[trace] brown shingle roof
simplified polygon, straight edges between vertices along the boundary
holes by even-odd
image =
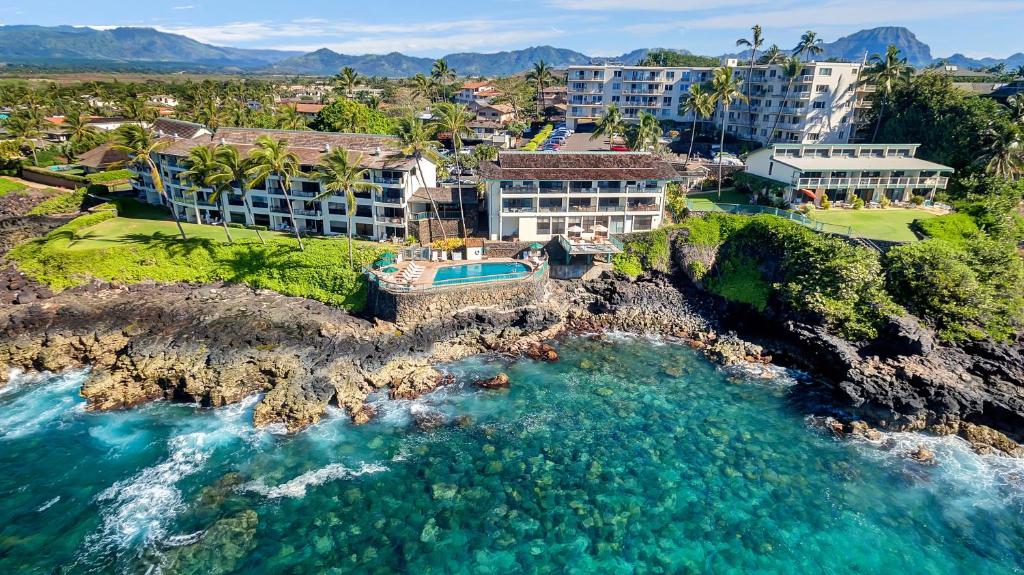
[[[104,169],[111,165],[126,162],[128,158],[127,154],[123,151],[114,148],[112,143],[105,143],[90,150],[80,155],[76,164],[96,169]]]
[[[272,138],[286,140],[290,150],[298,156],[302,165],[318,165],[326,152],[328,144],[333,149],[341,148],[349,151],[353,160],[361,155],[361,167],[373,169],[409,169],[416,164],[414,160],[401,155],[397,139],[393,137],[370,134],[351,134],[309,131],[274,130],[245,128],[219,128],[213,136],[206,136],[190,140],[173,140],[161,153],[174,156],[185,156],[193,148],[200,145],[212,146],[224,143],[235,147],[243,155],[247,155],[255,146],[256,141],[260,136],[267,135]]]
[[[203,134],[201,133],[208,129],[201,124],[168,118],[159,118],[153,122],[151,129],[155,132],[163,136],[167,136],[179,138],[191,139]]]
[[[497,162],[483,162],[479,167],[479,172],[484,179],[497,180],[641,180],[649,179],[670,180],[678,179],[678,175],[669,163],[657,156],[648,153],[632,152],[592,152],[576,153],[554,152],[500,152]]]
[[[301,113],[317,114],[324,108],[324,104],[314,103],[297,103],[293,105],[295,106],[296,112]]]

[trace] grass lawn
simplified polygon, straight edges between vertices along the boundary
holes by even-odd
[[[846,209],[814,210],[808,215],[812,219],[830,224],[852,228],[854,235],[866,238],[893,241],[916,241],[916,237],[909,227],[912,222],[917,219],[929,219],[937,216],[936,214],[920,209],[886,208],[888,209],[866,209],[858,210]]]
[[[181,240],[173,221],[126,217],[115,217],[101,221],[103,214],[90,214],[81,217],[41,238],[19,245],[8,254],[20,270],[58,290],[83,283],[92,278],[128,283],[144,281],[201,283],[228,281],[273,290],[286,295],[306,297],[352,309],[360,309],[365,305],[366,285],[360,267],[371,264],[387,247],[374,242],[354,241],[354,267],[349,267],[347,238],[303,238],[307,250],[299,252],[295,239],[281,233],[265,232],[266,246],[257,241],[255,231],[231,228],[235,243],[229,245],[220,226],[184,224],[189,241]],[[138,206],[136,213],[147,211]]]
[[[715,204],[715,203],[748,205],[750,198],[749,194],[738,192],[735,188],[729,187],[722,190],[721,200],[718,200],[717,190],[712,190],[697,192],[691,192],[686,195],[691,204],[691,209],[702,211],[721,211]]]
[[[19,182],[6,178],[0,177],[0,196],[3,196],[9,193],[26,189],[27,186]]]

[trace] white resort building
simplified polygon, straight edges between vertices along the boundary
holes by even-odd
[[[860,82],[861,63],[806,62],[790,82],[781,65],[755,65],[751,71],[741,62],[731,60],[726,63],[733,67],[735,76],[743,82],[743,91],[749,95],[749,103],[735,102],[730,106],[728,132],[739,138],[766,143],[773,128],[776,134],[772,141],[787,143],[843,143],[854,141],[858,111],[869,105],[864,97],[873,87]],[[602,64],[570,67],[568,71],[568,106],[566,118],[568,127],[577,130],[600,119],[610,104],[617,105],[626,121],[635,120],[645,111],[660,119],[688,123],[693,121],[693,114],[679,114],[679,103],[686,100],[691,85],[710,82],[715,69],[710,67],[649,67]],[[722,110],[720,105],[711,121],[720,124]]]
[[[507,152],[499,152],[497,162],[483,162],[479,169],[480,179],[485,184],[490,240],[517,239],[521,241],[544,241],[576,231],[590,232],[596,229],[605,233],[617,234],[656,229],[662,222],[666,184],[680,178],[675,169],[660,157],[647,153],[585,152]]]
[[[786,185],[785,199],[791,202],[812,201],[817,204],[824,193],[832,201],[851,203],[857,196],[867,203],[880,202],[883,196],[894,202],[909,202],[914,195],[932,199],[936,191],[945,189],[953,168],[916,158],[918,144],[837,144],[833,145],[795,144],[780,144],[753,152],[746,159],[746,172]]]
[[[235,147],[245,157],[254,147],[258,137],[264,135],[287,141],[289,150],[298,156],[303,174],[310,174],[323,156],[333,149],[344,149],[361,158],[361,167],[370,170],[368,180],[381,186],[381,192],[356,193],[357,209],[353,219],[354,235],[374,239],[405,238],[409,236],[409,201],[421,185],[415,160],[401,154],[397,140],[390,136],[237,128],[220,128],[213,134],[188,139],[166,135],[169,144],[156,155],[157,165],[172,207],[183,220],[210,222],[219,220],[223,214],[229,222],[264,226],[274,230],[290,229],[287,201],[278,178],[271,178],[250,190],[249,198],[254,218],[248,219],[241,196],[237,193],[222,194],[217,203],[210,203],[210,189],[200,189],[196,194],[188,193],[192,186],[178,176],[187,168],[186,159],[190,150],[198,146],[212,147],[223,144]],[[316,234],[346,234],[349,228],[344,194],[335,194],[319,199],[322,191],[320,183],[309,176],[292,179],[288,196],[300,232]],[[137,175],[135,187],[151,204],[162,204],[162,199],[154,188],[151,177],[144,171]],[[436,165],[421,159],[422,176],[428,187],[436,186]]]

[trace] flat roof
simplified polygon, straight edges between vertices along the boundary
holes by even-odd
[[[602,180],[614,181],[623,180],[674,180],[680,177],[667,161],[650,153],[641,152],[540,152],[502,151],[495,162],[482,162],[478,171],[485,180],[548,180],[552,181],[573,180],[585,181]]]
[[[936,163],[912,157],[886,157],[882,158],[866,156],[856,157],[787,157],[773,156],[772,160],[782,164],[787,165],[802,171],[841,170],[865,170],[869,171],[898,170],[929,170],[954,172],[953,168]]]

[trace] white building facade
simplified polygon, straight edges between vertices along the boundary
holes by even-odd
[[[780,144],[753,152],[747,157],[746,172],[787,185],[784,198],[791,202],[812,202],[819,204],[822,197],[827,196],[830,201],[852,203],[857,196],[867,203],[878,203],[884,197],[893,202],[909,202],[914,195],[932,200],[936,192],[946,188],[949,174],[954,171],[950,167],[916,158],[918,144]]]
[[[728,132],[740,138],[765,143],[774,129],[773,142],[798,143],[844,143],[853,141],[858,111],[865,106],[864,97],[870,88],[860,83],[861,65],[854,63],[806,62],[790,82],[781,65],[755,65],[751,70],[741,62],[730,60],[734,75],[743,82],[742,90],[749,95],[749,103],[734,101],[730,106]],[[568,96],[567,125],[576,130],[580,125],[598,121],[611,103],[617,105],[625,120],[634,121],[644,112],[654,114],[658,119],[689,123],[694,119],[692,114],[679,114],[680,103],[686,100],[691,85],[709,83],[713,77],[714,67],[649,67],[603,64],[570,67],[568,73]],[[705,120],[720,125],[722,110],[720,105],[713,118]]]
[[[419,169],[428,187],[436,185],[436,166],[427,160],[416,162],[400,153],[396,139],[387,136],[236,128],[219,128],[212,137],[174,140],[156,155],[156,162],[172,207],[184,221],[210,223],[223,218],[232,223],[264,226],[272,230],[291,230],[287,201],[302,233],[332,235],[349,233],[344,192],[322,196],[322,186],[311,174],[323,156],[336,148],[347,149],[354,158],[360,158],[360,166],[369,170],[367,181],[380,185],[381,191],[356,193],[357,208],[353,218],[354,235],[375,240],[409,237],[408,201],[420,185]],[[191,194],[192,183],[181,180],[180,174],[187,169],[188,151],[197,146],[232,145],[245,157],[255,146],[255,140],[261,135],[287,140],[290,150],[299,157],[304,176],[291,179],[287,200],[279,178],[272,177],[250,189],[248,195],[253,214],[248,216],[237,184],[233,193],[223,194],[214,204],[210,199],[212,190],[203,188]],[[136,177],[136,190],[150,203],[163,204],[149,174],[142,172]]]
[[[611,234],[651,230],[660,226],[663,219],[665,189],[668,183],[680,179],[671,165],[655,155],[644,153],[586,152],[573,153],[520,152],[500,152],[496,162],[484,162],[478,170],[485,186],[490,240],[517,239],[521,241],[545,241],[566,233],[575,226],[589,232],[600,225]]]

